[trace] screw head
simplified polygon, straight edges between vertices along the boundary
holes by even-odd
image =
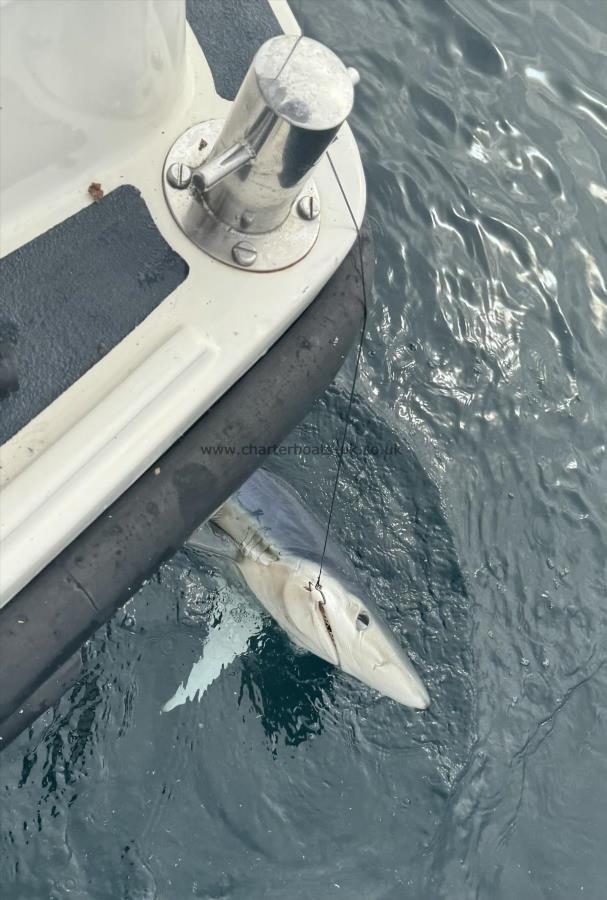
[[[169,167],[166,174],[167,181],[173,188],[181,190],[186,188],[189,186],[192,176],[192,170],[187,164],[177,162],[172,164]]]
[[[232,256],[235,262],[240,266],[245,267],[249,267],[253,265],[257,257],[257,251],[253,244],[247,241],[239,241],[232,247]]]
[[[246,209],[241,215],[240,220],[240,224],[242,229],[246,229],[250,228],[256,218],[253,212]]]
[[[316,199],[311,195],[306,195],[297,202],[297,214],[303,219],[310,221],[316,219],[320,212],[320,208]]]

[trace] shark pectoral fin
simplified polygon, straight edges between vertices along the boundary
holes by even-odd
[[[210,523],[205,523],[197,529],[193,533],[185,542],[185,547],[198,553],[203,554],[208,554],[238,562],[242,556],[237,546],[231,538],[222,531],[215,529]]]
[[[189,696],[184,683],[181,683],[177,690],[171,699],[166,702],[161,708],[161,712],[169,712],[174,708],[186,702]]]
[[[243,635],[241,640],[221,642],[221,636],[218,634],[205,645],[204,655],[193,665],[186,682],[180,684],[175,693],[162,707],[161,712],[168,712],[178,706],[184,704],[188,701],[200,701],[207,690],[220,675],[224,669],[228,668],[240,654],[246,652],[247,646],[247,639]]]
[[[234,607],[223,607],[220,623],[211,629],[204,645],[203,654],[193,665],[186,682],[180,685],[173,696],[162,706],[162,712],[167,712],[189,701],[202,700],[206,691],[237,658],[247,652],[250,638],[261,631],[263,624],[263,617],[260,609],[237,603]]]

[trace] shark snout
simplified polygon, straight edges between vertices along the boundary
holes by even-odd
[[[357,651],[347,659],[342,658],[341,663],[344,669],[379,692],[401,704],[414,709],[426,709],[431,701],[423,682],[406,654],[386,632],[378,625],[376,635],[363,638],[357,646]]]
[[[383,664],[375,671],[379,677],[378,689],[385,694],[403,705],[416,709],[424,709],[428,707],[430,702],[430,697],[422,681],[407,659],[404,664],[391,663]]]

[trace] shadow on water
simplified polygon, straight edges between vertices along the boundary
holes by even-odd
[[[238,702],[242,703],[246,695],[261,723],[274,754],[278,753],[279,743],[295,747],[309,738],[321,734],[323,727],[323,710],[334,701],[334,692],[332,688],[332,666],[312,654],[295,651],[288,639],[276,626],[272,625],[251,639],[249,653],[243,658],[242,677]]]

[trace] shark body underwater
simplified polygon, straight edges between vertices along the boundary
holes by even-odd
[[[214,513],[209,522],[197,529],[186,543],[187,548],[203,555],[209,554],[230,559],[237,565],[245,581],[262,605],[298,646],[318,656],[387,696],[406,706],[421,709],[429,705],[429,695],[412,664],[378,612],[364,596],[354,567],[341,550],[329,539],[324,558],[321,583],[317,586],[324,530],[291,488],[279,478],[259,468],[240,489]],[[236,657],[247,650],[249,638],[262,626],[261,611],[241,611],[236,617],[224,609],[216,628],[215,642],[208,639],[203,657],[193,666],[187,681],[163,707],[165,713],[189,699],[201,698],[205,690]]]

